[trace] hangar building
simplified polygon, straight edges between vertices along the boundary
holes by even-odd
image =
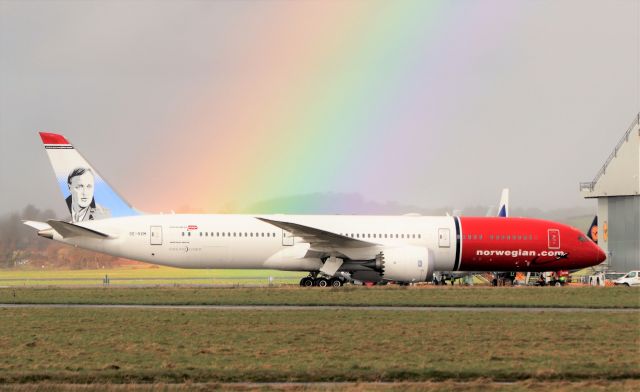
[[[640,113],[639,113],[596,175],[593,181],[580,184],[580,190],[585,198],[596,198],[598,202],[597,210],[598,222],[598,243],[608,256],[607,260],[603,263],[603,267],[609,271],[626,272],[633,270],[640,270]]]

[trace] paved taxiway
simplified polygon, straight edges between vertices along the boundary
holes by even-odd
[[[590,313],[610,313],[615,312],[636,313],[640,312],[640,308],[589,308],[567,307],[503,307],[439,306],[349,306],[323,305],[208,305],[153,305],[135,304],[131,305],[121,304],[0,304],[0,308],[67,308],[90,309],[146,309],[203,310],[217,311],[228,310],[298,311],[309,310],[344,310],[361,311],[365,310],[384,311],[428,311],[485,312],[544,312],[567,313],[585,312]]]

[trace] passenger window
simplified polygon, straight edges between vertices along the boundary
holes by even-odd
[[[185,233],[183,231],[182,234],[183,238],[185,235]]]
[[[483,235],[481,233],[478,237],[479,240],[482,240],[483,239]]]
[[[490,235],[489,239],[492,240],[494,239],[494,236],[492,235]]]
[[[421,234],[418,234],[418,239],[421,239]]]
[[[205,232],[205,236],[208,237],[208,232]]]

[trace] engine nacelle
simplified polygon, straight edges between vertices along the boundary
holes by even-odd
[[[386,248],[380,256],[382,263],[382,277],[386,280],[390,280],[404,282],[418,282],[431,281],[433,277],[434,263],[433,251],[424,247],[414,246],[406,246],[404,247]]]

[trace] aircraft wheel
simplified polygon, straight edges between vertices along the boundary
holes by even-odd
[[[331,287],[339,287],[343,286],[343,281],[337,278],[331,278],[329,282]]]
[[[561,287],[562,286],[561,282],[557,281],[554,285],[557,287]]]
[[[314,282],[312,278],[308,277],[303,277],[300,282],[300,286],[305,287],[312,287],[314,284]]]
[[[325,278],[320,278],[316,279],[316,286],[321,287],[328,287],[329,285],[329,280]]]

